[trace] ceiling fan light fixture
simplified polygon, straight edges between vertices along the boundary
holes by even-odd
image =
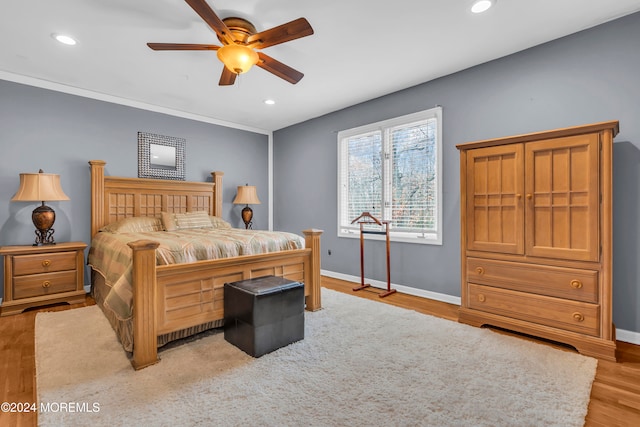
[[[219,59],[225,66],[229,70],[236,74],[240,74],[245,73],[250,70],[250,68],[258,62],[259,58],[257,53],[249,47],[237,44],[231,44],[220,47],[217,51],[217,55]]]
[[[496,2],[496,0],[477,0],[472,4],[471,11],[474,13],[481,13],[486,11],[493,6]]]

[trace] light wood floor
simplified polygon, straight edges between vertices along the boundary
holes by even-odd
[[[630,344],[618,341],[618,363],[600,360],[592,390],[586,426],[640,426],[640,346]],[[17,315],[0,318],[0,380],[2,384],[0,402],[16,402],[29,403],[36,402],[34,335],[35,316],[37,311],[58,311],[95,304],[88,296],[84,304],[66,305],[42,308]],[[382,299],[377,296],[378,290],[373,289],[356,292],[350,291],[354,284],[330,278],[322,277],[323,287],[382,302],[395,305],[451,320],[457,321],[457,306],[453,305],[398,293]],[[35,426],[37,422],[36,413],[25,413],[21,414],[0,412],[0,427]],[[544,344],[571,351],[575,351],[553,343]],[[533,339],[514,334],[508,333],[526,339]]]

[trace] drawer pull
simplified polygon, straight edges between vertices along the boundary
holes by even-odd
[[[572,316],[573,316],[573,319],[579,322],[585,321],[584,320],[584,315],[582,313],[578,312],[574,312]]]
[[[478,300],[481,302],[485,302],[486,300],[486,298],[484,294],[479,294],[478,296]]]
[[[476,272],[480,275],[484,274],[484,268],[479,266],[480,267],[476,267]]]
[[[49,267],[51,265],[51,261],[49,260],[43,260],[42,262],[42,266],[45,267]]]
[[[49,288],[51,286],[51,282],[47,280],[43,282],[42,285],[43,288]]]
[[[575,289],[578,289],[582,288],[583,285],[581,281],[575,279],[570,282],[571,287]]]
[[[533,198],[533,194],[530,194],[530,193],[526,195],[526,198],[530,200]]]

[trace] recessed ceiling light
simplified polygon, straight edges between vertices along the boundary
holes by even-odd
[[[52,36],[55,40],[66,45],[76,45],[77,41],[73,38],[67,35],[54,33]]]
[[[473,3],[471,10],[474,13],[481,13],[486,11],[493,6],[496,2],[496,0],[478,0]]]
[[[275,100],[271,99],[268,99],[264,100],[264,102],[266,105],[273,105],[275,104]]]

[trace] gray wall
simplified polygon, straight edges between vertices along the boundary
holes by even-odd
[[[274,132],[274,228],[295,231],[311,226],[324,229],[322,269],[359,277],[359,240],[337,237],[337,131],[430,108],[438,104],[443,107],[443,195],[444,217],[442,246],[394,243],[391,248],[393,283],[455,296],[460,296],[459,157],[455,145],[459,143],[609,120],[620,120],[620,131],[614,143],[614,317],[617,328],[640,333],[640,263],[638,257],[640,242],[638,219],[640,205],[640,12],[553,42],[287,128]],[[384,242],[367,242],[366,277],[385,282]]]
[[[39,204],[23,202],[10,202],[19,185],[19,172],[44,172],[61,174],[61,184],[70,201],[48,203],[56,212],[55,241],[79,241],[90,242],[90,172],[88,160],[97,159],[106,160],[106,175],[137,177],[138,168],[137,147],[137,131],[143,131],[186,139],[186,181],[211,181],[210,172],[216,170],[224,171],[223,217],[237,227],[243,226],[240,214],[242,206],[232,205],[237,186],[248,183],[257,185],[261,204],[254,206],[254,228],[268,229],[268,175],[268,139],[266,135],[195,121],[0,80],[0,245],[32,244],[35,238],[31,212]]]

